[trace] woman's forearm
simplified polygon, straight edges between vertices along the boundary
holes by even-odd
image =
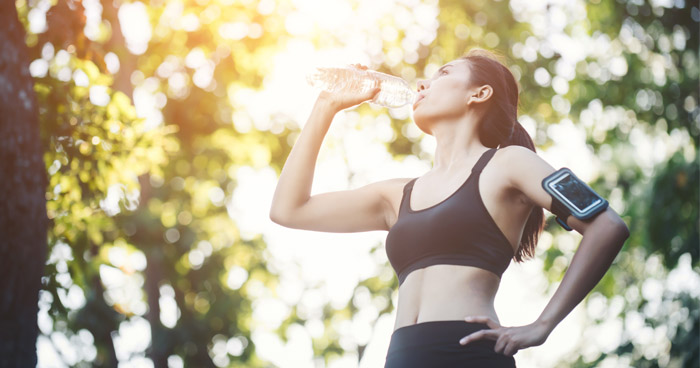
[[[338,109],[325,99],[319,97],[313,107],[312,111],[297,140],[294,144],[281,172],[273,197],[270,212],[270,217],[279,219],[287,216],[309,199],[313,180],[314,171],[319,151],[324,138]]]
[[[587,229],[579,246],[572,259],[571,263],[564,276],[561,283],[539,317],[537,321],[546,326],[551,333],[555,326],[573,310],[602,278],[621,249],[625,241],[629,236],[629,231],[624,222],[612,220],[606,216],[599,216]]]

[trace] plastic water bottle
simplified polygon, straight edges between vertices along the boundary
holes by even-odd
[[[351,66],[347,67],[319,68],[314,72],[307,75],[307,82],[313,86],[331,92],[343,89],[350,88],[361,93],[366,92],[375,87],[378,83],[381,89],[370,102],[378,104],[387,107],[395,108],[414,103],[419,93],[412,90],[406,81],[398,77],[383,73],[371,70],[366,70]]]

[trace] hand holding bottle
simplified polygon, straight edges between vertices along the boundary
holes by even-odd
[[[399,77],[371,70],[359,64],[353,64],[347,67],[333,68],[317,68],[316,72],[307,75],[308,83],[325,91],[321,96],[325,99],[330,99],[337,102],[340,109],[347,108],[368,100],[373,103],[387,107],[395,108],[414,103],[419,94],[410,88],[408,82]],[[375,93],[378,86],[380,93]]]
[[[319,95],[319,99],[325,100],[333,106],[338,111],[352,107],[374,98],[381,90],[379,80],[371,77],[360,79],[338,74],[326,69],[320,69],[316,77],[325,81],[331,79],[334,81],[326,84]],[[353,64],[349,66],[361,70],[367,70],[367,67],[360,64]],[[362,83],[362,85],[357,84]]]

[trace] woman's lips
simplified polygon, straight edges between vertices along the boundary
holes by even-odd
[[[416,100],[413,105],[414,107],[415,109],[415,107],[419,101],[420,101],[426,96],[421,95],[420,94]]]

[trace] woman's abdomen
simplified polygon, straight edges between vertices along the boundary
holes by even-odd
[[[500,281],[496,275],[489,271],[469,266],[440,264],[413,271],[406,278],[399,291],[396,322],[393,330],[404,326],[427,321],[452,320],[462,320],[467,316],[488,316],[499,322],[493,303]]]

